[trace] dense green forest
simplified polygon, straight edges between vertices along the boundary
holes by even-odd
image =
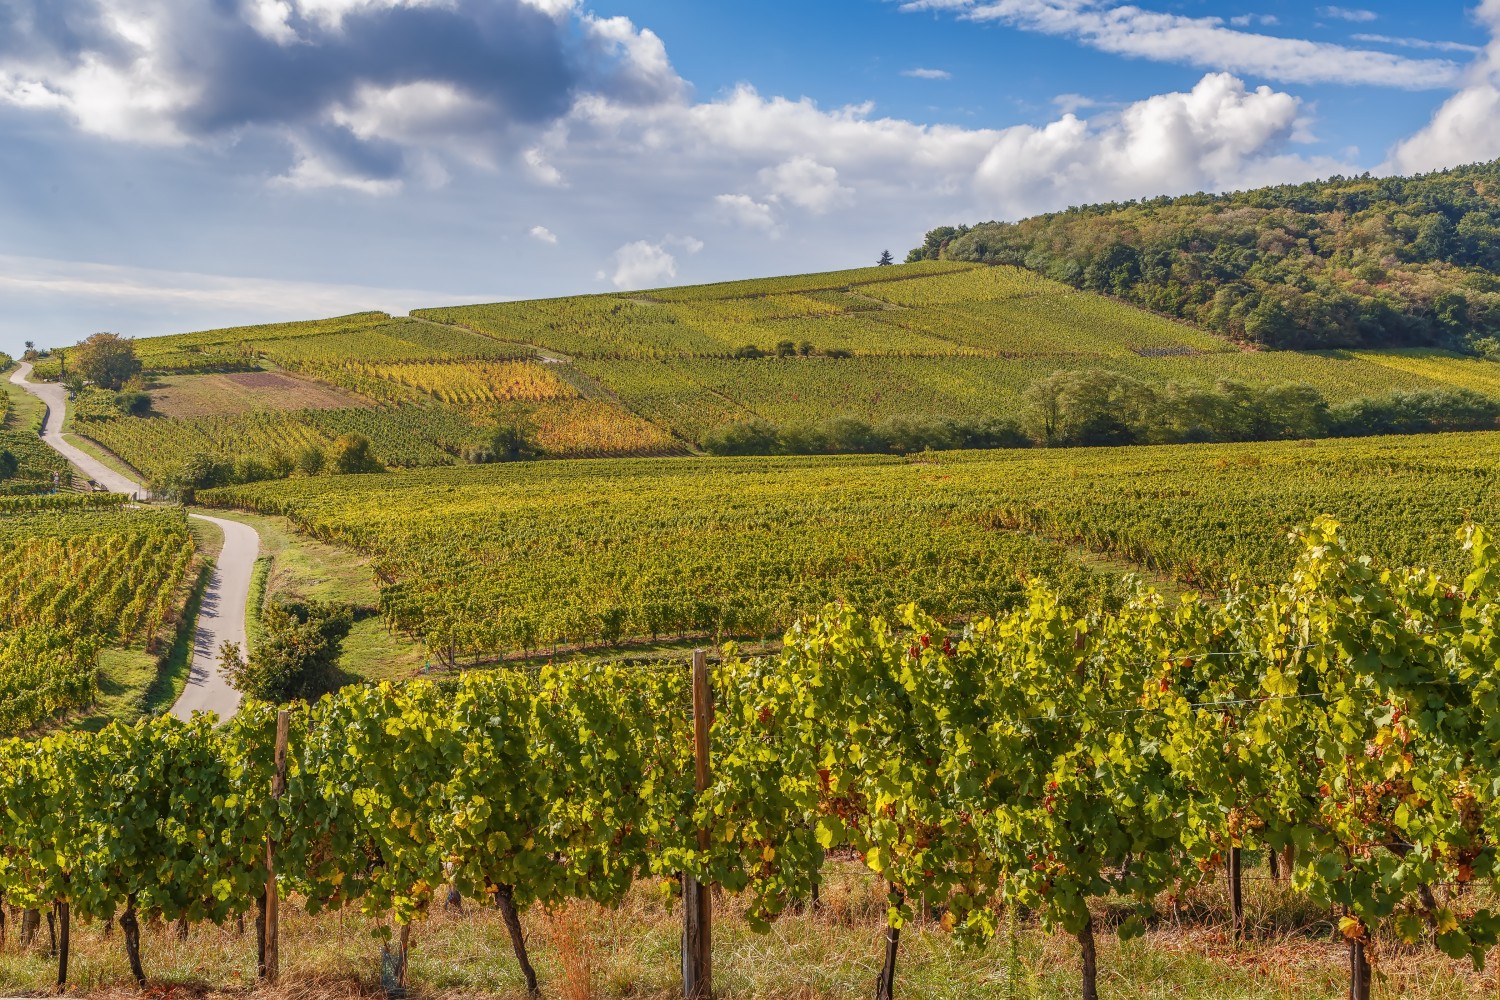
[[[1283,350],[1378,346],[1445,346],[1500,357],[1500,161],[1412,177],[1345,177],[1217,195],[1204,194],[1078,207],[1018,222],[935,228],[907,260],[941,259],[1019,265],[1078,288],[1112,294],[1149,309],[1193,322],[1242,342]]]

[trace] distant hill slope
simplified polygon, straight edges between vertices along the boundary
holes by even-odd
[[[1500,363],[1427,348],[1303,353],[1256,351],[1179,321],[1012,266],[926,260],[916,264],[678,288],[423,310],[406,319],[378,313],[151,338],[135,342],[155,410],[147,416],[124,414],[116,394],[85,388],[72,406],[76,431],[97,441],[166,492],[363,467],[339,458],[350,435],[364,437],[376,466],[424,469],[522,456],[512,448],[518,433],[549,458],[665,456],[693,451],[894,452],[1049,444],[1239,440],[1495,426],[1500,397]],[[1399,391],[1417,395],[1376,412],[1363,404]],[[36,366],[41,377],[62,367],[56,354]],[[1459,388],[1488,397],[1456,398]]]
[[[581,358],[614,359],[753,358],[758,354],[909,357],[1071,355],[1117,356],[1132,353],[1187,353],[1231,349],[1222,340],[1107,299],[1080,293],[1064,284],[1042,279],[1020,268],[984,268],[942,261],[902,267],[884,267],[639,292],[420,310],[414,315]]]
[[[1076,288],[1108,293],[1167,316],[1187,320],[1236,340],[1265,347],[1298,349],[1383,346],[1444,346],[1500,352],[1493,338],[1500,333],[1500,161],[1407,178],[1353,177],[1239,192],[1086,206],[1009,223],[934,229],[907,260],[965,261],[1017,265]]]

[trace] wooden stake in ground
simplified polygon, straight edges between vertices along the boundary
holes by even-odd
[[[1370,1000],[1372,972],[1368,961],[1363,941],[1351,940],[1349,944],[1350,964],[1350,1000]]]
[[[712,995],[712,900],[708,885],[700,885],[694,876],[683,874],[684,925],[682,951],[684,997],[688,1000],[708,1000]],[[713,710],[707,672],[706,652],[700,649],[693,652],[692,671],[696,788],[699,793],[706,791],[710,782],[709,757],[710,752],[709,733]],[[709,830],[700,828],[698,835],[700,849],[706,851],[709,846]]]
[[[1228,851],[1226,857],[1226,869],[1231,917],[1231,939],[1236,943],[1243,941],[1245,926],[1242,886],[1242,848],[1233,845]]]
[[[876,985],[876,1000],[894,1000],[894,980],[899,949],[900,928],[888,924],[886,931],[886,945],[883,966]],[[899,911],[903,901],[903,896],[899,888],[892,884],[889,889]]]
[[[19,934],[19,947],[28,948],[32,946],[39,931],[41,922],[41,915],[38,909],[27,909],[22,912]]]
[[[382,945],[382,968],[381,977],[382,987],[387,996],[397,1000],[406,996],[410,936],[411,924],[401,924],[397,936],[394,949],[390,944]]]
[[[268,834],[266,846],[266,879],[263,902],[262,934],[261,945],[261,975],[264,981],[273,985],[279,981],[279,901],[275,865],[275,840]],[[274,761],[274,772],[271,794],[275,803],[285,794],[290,715],[286,709],[278,712]]]
[[[55,904],[58,926],[58,939],[57,943],[58,967],[57,988],[60,993],[66,988],[68,975],[70,944],[70,905],[65,899]]]
[[[1090,914],[1077,936],[1081,948],[1082,964],[1082,992],[1083,1000],[1098,1000],[1097,979],[1097,956],[1092,917]]]

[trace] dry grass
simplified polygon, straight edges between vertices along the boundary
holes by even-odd
[[[1347,995],[1345,950],[1330,941],[1327,917],[1278,884],[1256,881],[1246,886],[1252,929],[1249,942],[1236,947],[1225,932],[1221,885],[1207,885],[1177,901],[1163,901],[1161,918],[1146,936],[1122,945],[1107,931],[1100,939],[1101,991],[1105,997],[1185,1000],[1330,1000]],[[736,915],[732,897],[716,905],[715,980],[723,1000],[862,1000],[870,995],[881,955],[883,889],[858,866],[841,864],[829,880],[818,912],[788,913],[765,936],[752,933]],[[379,995],[379,945],[372,922],[351,912],[310,918],[290,907],[284,912],[283,985],[273,990],[254,986],[254,937],[215,927],[196,927],[185,944],[167,926],[144,929],[143,949],[151,996],[163,1000],[348,1000]],[[680,995],[677,916],[666,912],[656,886],[643,884],[617,909],[579,903],[552,912],[534,911],[522,916],[545,997],[572,1000],[627,998],[666,1000]],[[1003,937],[983,952],[964,949],[929,921],[904,931],[896,986],[901,997],[942,999],[991,998],[1041,1000],[1079,995],[1075,941],[1022,924],[1013,957]],[[409,983],[418,1000],[457,1000],[478,996],[522,1000],[525,989],[499,913],[468,903],[462,913],[436,911],[413,934]],[[1494,968],[1478,973],[1427,948],[1384,946],[1378,969],[1385,977],[1375,994],[1383,1000],[1444,1000],[1496,996]],[[75,928],[72,979],[75,992],[109,1000],[140,996],[130,983],[120,938],[95,927]],[[0,994],[44,994],[54,972],[44,948],[20,955],[13,939],[0,956]],[[1104,909],[1098,916],[1106,926],[1115,915]]]
[[[153,412],[162,416],[181,419],[272,410],[329,409],[370,406],[368,401],[325,384],[273,371],[235,374],[214,374],[159,377],[152,381],[150,392]]]

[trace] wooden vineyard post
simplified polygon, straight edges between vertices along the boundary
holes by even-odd
[[[1244,937],[1245,925],[1242,888],[1242,849],[1238,846],[1231,846],[1226,853],[1226,871],[1231,917],[1232,939],[1235,943],[1241,943]]]
[[[279,901],[275,865],[275,838],[268,832],[266,847],[266,882],[264,891],[262,940],[263,966],[260,974],[266,983],[274,985],[279,981]],[[273,801],[278,802],[285,793],[290,714],[287,710],[280,710],[277,720],[274,773],[271,793]]]
[[[1371,983],[1372,973],[1363,941],[1351,940],[1349,944],[1350,966],[1350,1000],[1371,1000]]]
[[[684,924],[682,950],[684,997],[688,1000],[708,1000],[712,995],[712,897],[708,886],[700,884],[694,876],[683,873]],[[699,649],[693,652],[692,674],[695,765],[695,786],[700,794],[709,788],[709,733],[713,709],[707,671],[706,651]],[[699,849],[705,851],[709,848],[709,830],[700,828],[698,835]]]
[[[59,900],[55,905],[58,923],[57,952],[58,962],[57,989],[60,994],[66,989],[69,969],[70,949],[70,903],[66,900]]]

